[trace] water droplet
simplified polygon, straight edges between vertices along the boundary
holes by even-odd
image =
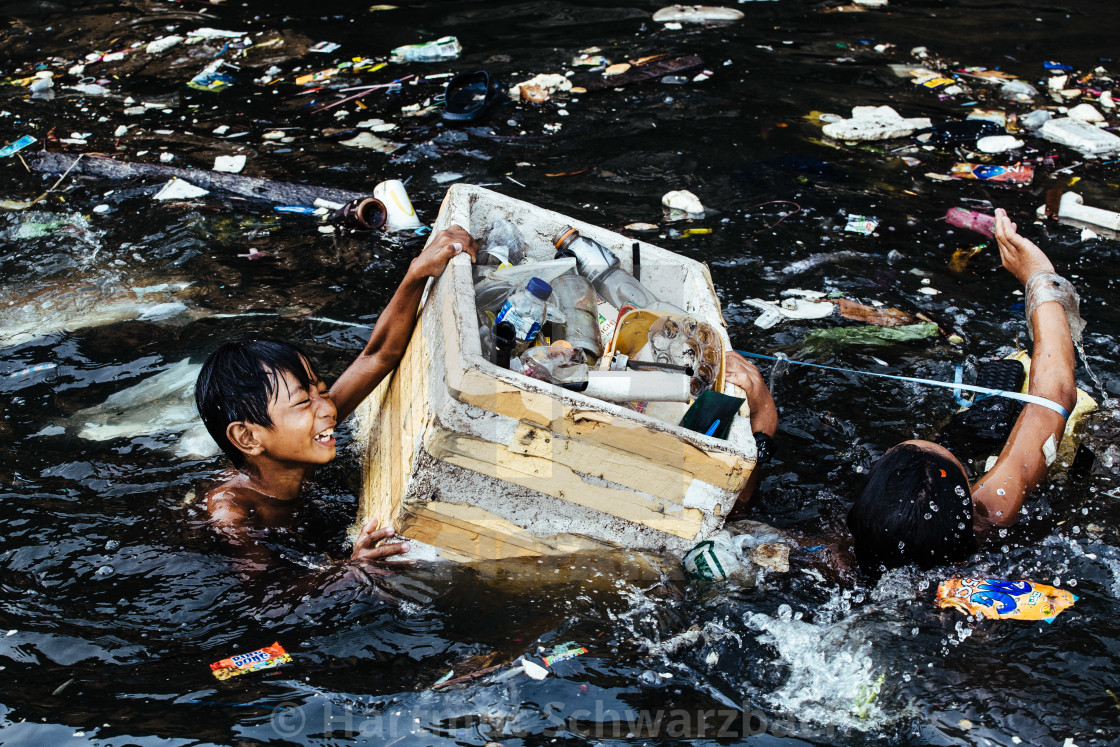
[[[919,633],[919,629],[918,627],[914,627],[911,631],[912,636],[917,636]]]
[[[1069,579],[1067,583],[1067,585],[1073,587],[1077,586],[1077,580],[1075,579]]]
[[[964,530],[966,525],[964,524],[966,523],[962,522],[957,525],[958,530]]]
[[[777,614],[778,619],[787,622],[792,620],[792,608],[787,604],[782,604],[778,607]]]
[[[998,532],[999,537],[1003,538],[1007,536],[1008,530],[1005,528],[1001,528]]]
[[[1001,488],[1000,488],[996,490],[997,494],[998,495],[1002,496],[1006,494],[1006,493],[1005,489]]]
[[[938,512],[939,510],[939,506],[935,503],[931,501],[929,505],[932,512]]]
[[[115,569],[109,565],[104,565],[96,570],[95,575],[99,577],[107,577],[111,576],[115,573]]]
[[[900,550],[904,549],[905,545],[905,541],[900,540],[898,543],[898,549]]]
[[[1005,544],[1001,546],[1001,552],[1006,554],[1010,551],[1010,547],[1006,544]]]
[[[1056,577],[1053,581],[1053,586],[1058,587],[1061,585],[1061,579],[1060,577]]]
[[[116,550],[120,546],[120,542],[117,540],[108,540],[105,544],[105,550],[110,551]]]

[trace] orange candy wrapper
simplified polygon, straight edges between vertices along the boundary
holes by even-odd
[[[291,663],[291,657],[277,641],[270,646],[245,654],[239,654],[209,665],[216,679],[224,680],[250,672],[276,667],[283,664]]]
[[[1045,620],[1049,624],[1062,611],[1072,606],[1078,597],[1066,590],[1027,581],[1012,581],[1000,579],[950,579],[939,584],[936,597],[937,605],[942,608],[952,607],[970,615],[979,614],[991,619]]]

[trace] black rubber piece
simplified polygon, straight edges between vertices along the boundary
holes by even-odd
[[[506,85],[498,78],[483,70],[455,75],[447,84],[445,92],[445,108],[441,117],[448,121],[471,122],[479,120],[495,105],[503,100],[508,90]]]
[[[977,369],[976,386],[1007,391],[1017,392],[1021,390],[1026,374],[1024,366],[1020,361],[1008,359],[998,359],[984,362]]]
[[[970,459],[984,458],[1000,450],[1007,439],[1024,405],[1021,401],[990,395],[976,395],[973,406],[954,414],[947,426],[939,432],[936,442],[948,449],[964,464]],[[1020,391],[1025,378],[1025,369],[1022,363],[1014,360],[1001,359],[984,362],[977,370],[976,386],[1015,392]]]

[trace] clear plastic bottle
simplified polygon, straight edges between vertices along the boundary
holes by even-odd
[[[572,346],[583,351],[589,363],[593,363],[602,355],[603,346],[598,323],[598,309],[594,290],[585,277],[570,273],[557,277],[552,283],[554,301],[565,317],[565,323],[553,327],[554,337],[564,339]]]
[[[513,326],[515,337],[514,356],[518,356],[534,342],[539,334],[546,317],[546,302],[552,292],[551,286],[539,278],[530,278],[526,287],[510,296],[502,306],[495,319],[495,325],[506,322]]]
[[[461,53],[462,49],[457,37],[447,36],[430,42],[401,46],[392,50],[392,62],[436,62],[457,59]]]
[[[573,256],[577,262],[577,271],[590,282],[601,297],[616,308],[621,308],[628,304],[641,309],[653,307],[659,303],[657,297],[631,275],[620,267],[618,258],[599,242],[579,234],[575,228],[569,226],[561,229],[554,240],[558,256]]]

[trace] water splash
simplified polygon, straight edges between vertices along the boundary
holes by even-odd
[[[804,720],[827,726],[864,731],[878,730],[893,720],[879,705],[878,697],[885,675],[876,665],[871,655],[871,645],[856,629],[851,618],[843,622],[820,625],[804,621],[783,604],[775,618],[759,612],[750,614],[744,619],[748,626],[763,632],[758,641],[773,645],[789,672],[786,682],[767,696],[769,706]]]

